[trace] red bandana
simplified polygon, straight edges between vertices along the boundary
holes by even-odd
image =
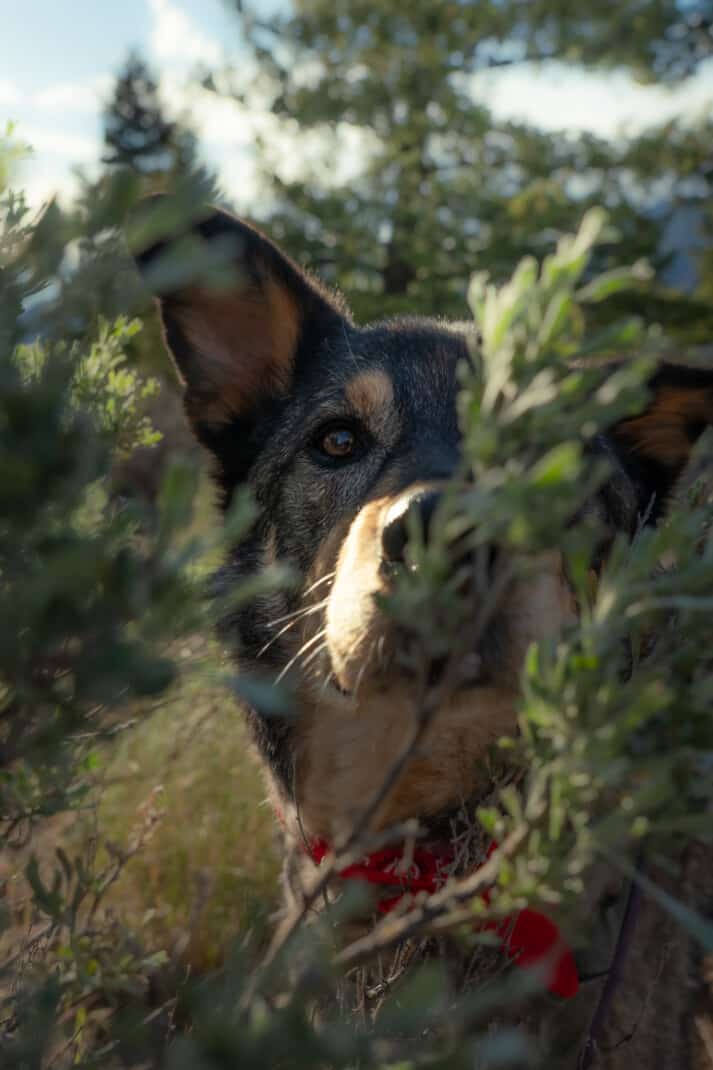
[[[548,990],[565,999],[576,995],[579,985],[577,970],[572,952],[563,940],[555,923],[545,915],[526,907],[516,915],[486,922],[479,926],[480,931],[493,931],[501,938],[500,949],[521,968],[536,967],[545,971]],[[438,891],[446,882],[451,858],[444,854],[438,856],[426,849],[417,847],[412,851],[412,860],[407,873],[399,870],[403,858],[403,847],[388,847],[373,853],[340,871],[340,877],[346,880],[353,879],[397,889],[398,893],[379,900],[376,908],[383,914],[389,913],[406,894],[431,893]],[[324,840],[313,841],[309,852],[316,865],[320,865],[330,849]],[[481,894],[484,901],[489,903],[490,891]],[[488,851],[489,856],[497,845],[493,842]]]

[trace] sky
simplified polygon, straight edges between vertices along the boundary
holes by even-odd
[[[237,21],[230,14],[227,0],[49,0],[0,0],[0,128],[9,120],[15,121],[17,136],[33,146],[33,158],[22,167],[21,179],[31,204],[39,205],[54,193],[68,197],[75,186],[74,167],[95,168],[101,151],[101,112],[115,74],[131,47],[139,48],[157,70],[166,110],[175,113],[189,107],[207,161],[216,168],[226,193],[242,211],[261,196],[251,150],[258,135],[271,139],[278,150],[282,140],[275,119],[187,84],[197,64],[240,63],[243,53]],[[582,74],[554,64],[540,70],[523,66],[479,77],[472,82],[476,96],[490,105],[498,118],[526,119],[549,129],[588,130],[605,136],[626,133],[672,116],[690,117],[713,109],[713,63],[709,63],[699,76],[674,90],[636,85],[626,74]],[[357,159],[357,138],[346,131],[344,155],[334,177],[345,178]],[[277,6],[285,0],[259,0],[260,11]]]

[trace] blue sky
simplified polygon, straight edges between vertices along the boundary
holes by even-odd
[[[219,62],[225,55],[234,54],[239,40],[238,26],[221,0],[122,0],[117,4],[87,0],[0,0],[0,120],[13,119],[23,140],[33,145],[35,157],[22,174],[35,201],[56,189],[62,192],[72,189],[71,169],[73,165],[91,166],[99,153],[102,103],[110,89],[112,77],[131,48],[139,47],[160,71],[163,91],[168,98],[175,83],[183,84],[197,62]],[[177,109],[188,103],[182,89]]]
[[[295,155],[272,117],[186,86],[196,63],[217,64],[240,55],[239,29],[223,0],[122,0],[117,4],[98,0],[0,0],[0,125],[8,118],[17,121],[19,135],[34,146],[34,155],[21,174],[32,203],[40,203],[54,192],[71,196],[74,165],[92,168],[100,153],[101,105],[110,89],[112,78],[131,46],[139,47],[157,69],[167,110],[190,109],[208,160],[217,168],[227,193],[243,208],[260,195],[250,149],[258,133],[274,146],[275,165],[289,173]],[[541,71],[521,68],[477,78],[472,85],[477,96],[487,101],[498,116],[524,118],[550,128],[588,129],[608,136],[674,115],[689,117],[713,107],[713,63],[699,77],[674,91],[637,86],[625,74],[585,75],[552,65]],[[358,157],[359,139],[353,130],[344,130],[338,177],[348,174]],[[303,142],[305,152],[318,152],[317,143]],[[260,10],[265,10],[268,0],[260,0]],[[283,0],[269,0],[270,7]]]

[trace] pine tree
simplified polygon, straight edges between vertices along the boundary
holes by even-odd
[[[104,115],[104,137],[103,168],[97,177],[82,175],[79,195],[63,219],[55,241],[75,242],[70,270],[59,270],[53,280],[52,298],[42,305],[36,328],[41,335],[57,333],[83,341],[94,336],[103,320],[143,309],[147,300],[127,251],[124,226],[134,206],[144,195],[158,191],[170,194],[186,214],[208,200],[218,200],[215,174],[201,162],[197,140],[186,115],[174,120],[166,116],[155,76],[139,54],[131,53],[123,65]],[[150,399],[146,409],[162,437],[159,444],[135,450],[111,469],[115,489],[149,499],[157,494],[166,465],[175,454],[187,455],[195,447],[183,421],[175,374],[160,342],[158,322],[151,316],[140,333],[125,340],[125,354],[129,363],[143,374],[156,375],[164,387],[160,401]]]
[[[105,151],[101,161],[106,165],[127,167],[144,177],[189,169],[196,165],[196,137],[185,124],[170,120],[166,116],[160,99],[157,82],[146,62],[135,52],[129,55],[117,79],[112,98],[104,112],[104,131]]]
[[[272,200],[269,229],[299,257],[349,294],[360,317],[410,311],[451,315],[465,314],[465,284],[472,270],[488,269],[496,280],[505,278],[522,255],[542,255],[596,203],[605,203],[622,238],[615,258],[650,258],[658,269],[666,266],[660,239],[667,220],[654,203],[674,204],[680,182],[703,164],[706,130],[677,132],[686,163],[667,157],[665,182],[653,161],[670,133],[665,128],[631,144],[609,143],[592,135],[551,135],[522,123],[498,122],[478,100],[472,79],[482,72],[528,60],[557,57],[593,65],[628,66],[643,76],[670,78],[692,71],[708,47],[705,25],[673,3],[652,3],[643,15],[635,2],[597,7],[593,14],[551,1],[465,4],[454,0],[420,1],[398,9],[388,0],[353,3],[296,0],[289,14],[266,20],[244,11],[244,23],[260,68],[260,90],[271,86],[273,112],[299,130],[289,158],[303,161],[297,176],[284,181],[273,157],[262,147],[260,157]],[[669,324],[686,323],[706,312],[688,301],[674,309],[671,296],[662,292],[640,310]],[[319,131],[325,149],[316,155],[305,148],[307,131]],[[335,178],[335,166],[347,155],[359,157],[342,181]],[[598,250],[596,268],[612,266],[612,249]],[[621,35],[617,28],[627,19],[641,29],[638,35]],[[601,320],[610,315],[605,304],[596,313]]]
[[[527,58],[545,59],[554,57],[604,69],[629,68],[639,81],[648,82],[660,81],[671,83],[695,73],[701,63],[713,56],[713,11],[709,0],[653,0],[605,0],[586,9],[563,0],[521,1],[504,5],[490,4],[487,7],[500,9],[500,25],[511,31]]]
[[[126,250],[122,227],[136,202],[147,194],[158,191],[172,194],[185,207],[217,197],[215,173],[201,162],[196,134],[192,131],[188,116],[170,120],[164,109],[157,81],[148,64],[138,53],[132,52],[118,74],[112,95],[104,111],[104,150],[100,161],[104,166],[97,177],[80,174],[81,184],[79,193],[64,223],[64,240],[81,233],[71,271],[62,273],[57,281],[57,298],[50,308],[62,317],[62,330],[78,336],[94,328],[98,316],[116,315],[141,306],[142,292]],[[156,331],[153,326],[129,346],[130,353],[146,368],[161,375],[166,369]]]

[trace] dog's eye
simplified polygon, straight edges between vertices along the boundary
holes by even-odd
[[[317,447],[322,453],[331,458],[340,459],[351,457],[357,446],[357,439],[353,430],[346,426],[332,426],[329,430],[320,434],[317,440]]]

